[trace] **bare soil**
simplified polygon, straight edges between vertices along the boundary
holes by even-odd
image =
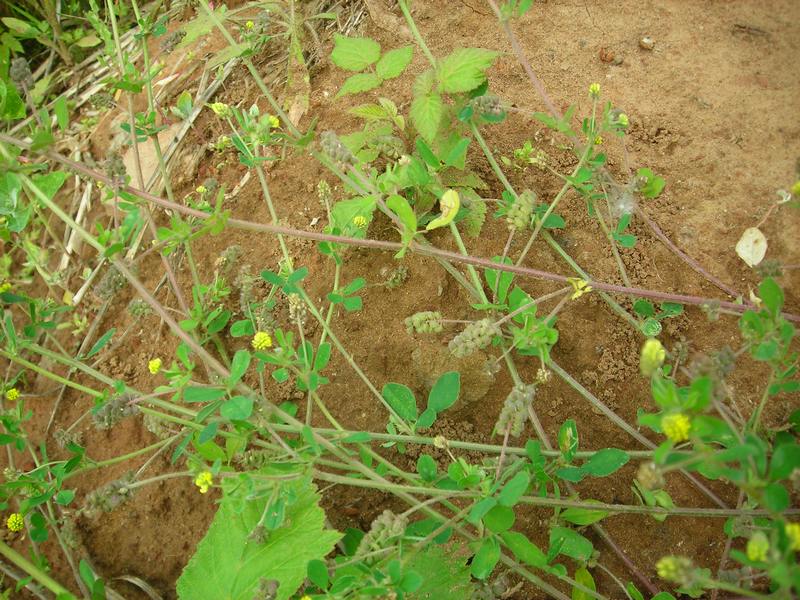
[[[674,242],[710,272],[746,295],[759,279],[733,252],[742,230],[759,222],[776,197],[775,191],[792,183],[800,150],[800,79],[798,75],[800,4],[791,0],[718,2],[617,0],[541,1],[514,27],[533,67],[559,108],[578,103],[578,115],[588,109],[587,86],[600,81],[604,96],[628,113],[632,125],[626,144],[607,139],[611,170],[621,179],[645,165],[668,180],[663,196],[641,206]],[[161,482],[140,491],[133,501],[96,520],[78,519],[77,537],[94,565],[126,598],[145,598],[136,587],[113,578],[132,574],[150,583],[166,598],[175,598],[174,583],[214,515],[216,496],[198,494],[189,478]],[[404,382],[423,398],[432,373],[446,363],[448,335],[418,338],[407,335],[402,319],[419,310],[439,310],[450,319],[473,319],[468,298],[432,259],[407,256],[408,280],[395,290],[377,285],[363,290],[364,310],[336,316],[333,327],[361,367],[379,386],[388,381]],[[562,173],[576,162],[531,115],[544,108],[485,4],[477,0],[448,2],[416,1],[414,15],[435,56],[463,46],[487,47],[503,52],[490,72],[490,87],[514,108],[507,121],[484,132],[491,147],[507,157],[527,139],[538,139]],[[629,423],[636,423],[636,410],[653,408],[645,381],[637,375],[639,339],[601,300],[590,294],[562,311],[554,359]],[[610,535],[640,569],[655,581],[654,562],[667,553],[689,554],[701,565],[716,570],[725,544],[721,521],[670,518],[661,524],[646,517],[616,516],[603,521]],[[283,224],[320,231],[326,222],[316,194],[317,182],[327,180],[338,200],[344,195],[340,184],[308,155],[295,154],[269,168],[270,189]],[[632,227],[640,242],[622,256],[634,286],[723,298],[724,294],[682,263],[639,219]],[[577,393],[555,376],[537,395],[535,408],[551,440],[565,418],[576,419],[582,448],[640,448],[638,443],[590,408]],[[481,373],[486,355],[460,367],[474,392],[448,414],[435,431],[453,439],[489,441],[496,417],[512,383],[504,370],[487,382]],[[147,373],[147,360],[155,354],[170,357],[176,341],[156,317],[146,317],[128,337],[128,342],[100,370],[144,391],[165,382]],[[562,205],[567,227],[558,239],[595,279],[621,284],[608,244],[580,198],[572,196]],[[336,418],[348,429],[384,430],[385,415],[342,358],[335,355],[326,374],[332,382],[321,393]],[[317,116],[317,129],[349,133],[361,126],[345,109],[378,96],[370,93],[342,100],[332,100],[346,74],[324,62],[312,71],[311,107],[302,124]],[[204,238],[194,249],[204,279],[212,278],[217,257],[233,243],[243,247],[241,264],[251,264],[253,273],[276,266],[279,251],[276,238],[227,229],[224,235]],[[735,317],[709,322],[701,310],[688,307],[685,315],[667,323],[665,343],[685,343],[694,357],[739,341]],[[362,490],[332,489],[323,502],[335,528],[366,527],[394,499]],[[97,460],[113,457],[157,441],[138,418],[128,420],[106,433],[81,424],[87,454]],[[234,153],[217,156],[208,152],[181,174],[180,198],[211,175],[232,189],[245,173]],[[798,212],[782,209],[762,227],[770,242],[768,256],[789,264],[800,264]],[[290,239],[288,243],[296,265],[310,268],[308,283],[313,298],[322,299],[331,286],[333,266],[309,241]],[[389,253],[349,250],[342,281],[363,277],[371,284],[383,282],[399,263]],[[636,503],[631,487],[636,465],[629,465],[612,477],[580,485],[581,496],[608,502]],[[729,380],[734,403],[747,415],[760,397],[764,372],[744,361]],[[270,218],[254,177],[228,205],[233,216],[266,223]],[[227,81],[217,100],[267,107],[241,67]],[[412,79],[427,66],[419,51],[407,73],[379,90],[407,113]],[[512,183],[551,200],[561,183],[550,175],[533,170],[508,173]],[[500,255],[507,233],[503,223],[489,220],[481,238],[466,240],[474,256]],[[88,492],[143,463],[142,458],[76,479],[78,505]],[[30,403],[35,413],[33,441],[45,443],[52,457],[64,454],[43,431],[54,404],[49,396]],[[184,148],[198,148],[225,132],[213,115],[203,113],[184,142]],[[711,506],[710,501],[678,475],[668,480],[668,489],[679,506]],[[68,426],[91,406],[91,399],[69,391],[62,402],[54,429]],[[517,522],[536,542],[546,546],[548,512],[522,509]],[[527,265],[569,275],[569,268],[540,240],[527,260]],[[117,298],[99,330],[129,325],[125,304],[134,296],[128,289]],[[498,199],[501,189],[477,148],[470,148],[469,162],[491,186],[485,196]],[[800,270],[782,276],[789,311],[800,311]],[[600,561],[628,581],[633,578],[602,541],[586,531],[601,553]],[[53,575],[65,583],[73,578],[56,545],[49,541],[44,547],[52,561]],[[385,49],[406,42],[366,20],[359,33],[378,39]],[[778,396],[767,416],[778,421],[799,404],[796,397]],[[150,287],[160,278],[161,264],[153,255],[140,263],[139,272]],[[271,401],[297,400],[291,389],[269,380],[266,388]],[[615,599],[623,594],[600,569],[593,570],[600,590]],[[369,236],[393,240],[396,235],[387,221],[377,219]],[[551,284],[527,279],[523,285],[534,296],[554,289]],[[91,140],[96,160],[101,160],[108,138],[99,133]],[[523,380],[534,378],[537,365],[533,360],[519,360]],[[733,506],[737,497],[731,489],[712,483],[711,488]],[[167,456],[153,462],[148,475],[172,469]],[[514,598],[543,598],[544,594],[525,586]],[[288,306],[277,307],[277,325],[288,325]],[[638,41],[646,34],[655,40],[653,50],[641,49]],[[446,236],[433,234],[432,243],[450,249]],[[188,272],[180,272],[184,291],[191,290]],[[612,53],[621,64],[604,62]],[[39,381],[39,392],[51,386]]]

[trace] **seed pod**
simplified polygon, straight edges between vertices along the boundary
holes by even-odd
[[[127,174],[125,165],[120,155],[116,152],[110,152],[105,162],[105,172],[107,176],[111,181],[112,188],[117,191],[126,184],[126,178]]]
[[[481,116],[499,117],[499,116],[503,115],[504,111],[501,101],[497,96],[488,95],[484,95],[473,99],[471,103],[474,111]]]
[[[510,426],[510,436],[517,437],[522,433],[528,414],[528,408],[532,403],[535,396],[536,387],[535,384],[524,384],[515,386],[508,395],[504,403],[494,429],[495,433],[504,433]]]
[[[34,84],[33,76],[27,60],[23,57],[17,57],[12,60],[9,69],[9,76],[12,81],[21,87],[25,91],[30,90]]]
[[[471,354],[477,350],[487,347],[491,342],[493,337],[500,334],[502,330],[489,318],[487,318],[470,324],[448,344],[451,354],[458,358],[462,358]]]
[[[643,488],[649,491],[655,491],[663,488],[665,484],[665,480],[663,474],[658,466],[653,461],[641,463],[637,471],[636,480]]]
[[[115,266],[111,266],[106,272],[97,285],[95,292],[102,300],[109,300],[125,287],[127,281]]]
[[[110,108],[114,106],[115,104],[113,97],[109,92],[99,91],[90,97],[89,101],[94,108],[101,109]]]
[[[375,148],[382,154],[388,158],[393,159],[399,158],[404,151],[405,147],[403,140],[395,136],[387,135],[383,136],[377,136],[375,139]]]
[[[362,556],[389,546],[392,541],[396,538],[403,535],[408,522],[406,517],[394,514],[391,510],[385,510],[382,514],[373,521],[369,531],[365,535],[362,539],[355,553],[355,556]],[[369,561],[369,557],[365,560]]]
[[[440,312],[427,311],[419,312],[405,319],[406,329],[410,335],[415,332],[425,334],[438,333],[444,330],[441,322],[442,316]]]
[[[525,190],[517,197],[509,208],[506,215],[506,219],[509,229],[519,231],[526,229],[530,224],[534,206],[536,199],[536,194],[530,190]]]
[[[135,481],[133,472],[127,474],[123,477],[89,493],[86,497],[84,505],[80,511],[90,516],[95,516],[101,512],[110,512],[122,504],[128,501],[132,498],[134,490],[130,487]]]
[[[160,48],[165,54],[169,54],[175,50],[175,49],[181,42],[186,35],[186,31],[181,30],[177,30],[172,33],[165,38],[160,44]]]
[[[139,413],[138,405],[131,403],[136,397],[129,393],[124,393],[113,397],[92,414],[93,421],[97,429],[110,429],[124,418]]]
[[[339,139],[335,132],[331,131],[324,131],[320,137],[320,145],[323,151],[334,161],[342,165],[355,164],[356,160],[352,153]]]

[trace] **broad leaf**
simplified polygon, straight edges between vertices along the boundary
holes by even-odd
[[[213,522],[177,582],[178,597],[183,600],[193,600],[199,598],[213,598],[235,600],[252,600],[262,578],[279,581],[276,600],[288,600],[300,586],[307,576],[307,565],[310,560],[321,560],[331,551],[341,534],[324,528],[325,514],[318,504],[319,498],[309,478],[282,484],[290,488],[295,500],[286,507],[284,525],[270,533],[263,544],[248,538],[262,517],[270,495],[250,500],[236,478],[225,478],[222,483],[224,496]]]
[[[365,92],[378,87],[382,81],[378,76],[372,73],[359,73],[348,78],[343,85],[337,94],[336,98],[343,96]]]
[[[381,57],[376,66],[376,72],[379,77],[383,79],[389,79],[398,77],[408,65],[412,59],[413,55],[413,46],[405,46],[400,48],[394,49],[386,53]]]
[[[339,34],[335,34],[334,39],[335,46],[330,56],[331,61],[342,69],[353,71],[360,71],[377,61],[380,57],[380,45],[372,39],[366,38],[349,38]]]
[[[410,111],[410,117],[415,127],[419,133],[425,140],[430,141],[434,138],[438,130],[443,113],[443,105],[441,96],[437,94],[429,94],[416,97],[412,103]]]
[[[405,597],[409,600],[461,600],[472,597],[475,590],[470,577],[470,568],[466,564],[466,556],[459,558],[459,553],[444,549],[439,546],[431,544],[423,551],[414,554],[406,565],[406,569],[416,571],[421,576],[423,581],[421,587]]]
[[[497,52],[478,48],[466,48],[456,50],[440,61],[436,76],[442,91],[449,93],[457,93],[470,91],[479,86],[486,79],[485,70],[489,68],[498,54]]]

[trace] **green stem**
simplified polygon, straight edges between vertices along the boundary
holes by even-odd
[[[399,0],[398,4],[405,18],[410,30],[418,45],[425,55],[431,66],[435,68],[437,64],[436,60],[430,51],[416,26],[416,24],[411,15],[407,5],[406,0]]]
[[[482,285],[476,270],[473,265],[467,265],[467,269],[472,280],[474,289],[479,293],[481,300],[488,305],[489,302]],[[449,225],[451,232],[455,240],[460,253],[464,256],[469,256],[460,233],[456,226],[452,221]]]
[[[4,542],[0,540],[0,555],[2,555],[31,576],[46,588],[59,597],[74,598],[69,591],[34,564]]]
[[[96,398],[101,398],[104,394],[93,389],[71,381],[47,370],[18,356],[13,355],[4,350],[0,350],[0,356],[5,358],[58,383],[72,388]]]

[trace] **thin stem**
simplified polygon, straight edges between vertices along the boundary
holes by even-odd
[[[0,539],[0,554],[2,555],[31,576],[46,588],[58,596],[65,595],[70,595],[69,591],[34,564],[4,542]]]

